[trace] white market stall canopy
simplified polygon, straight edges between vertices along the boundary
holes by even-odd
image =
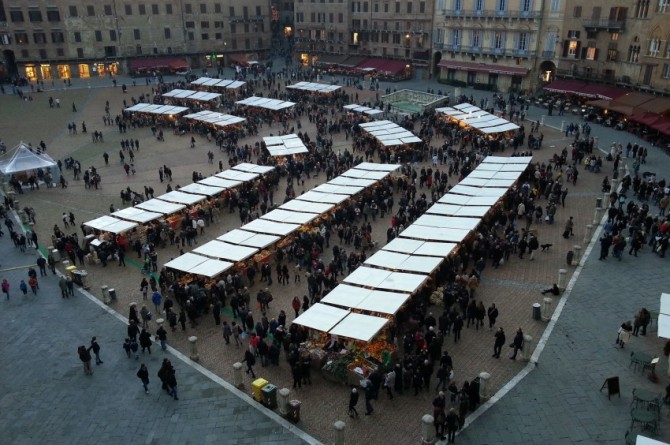
[[[449,228],[469,230],[473,230],[481,223],[481,218],[457,217],[429,214],[424,214],[416,220],[414,224],[431,227],[444,228]]]
[[[388,120],[383,120],[381,121],[370,122],[360,124],[360,127],[367,133],[376,139],[380,143],[385,146],[394,146],[422,142],[421,139],[408,130]]]
[[[473,218],[475,217],[482,218],[488,213],[491,208],[490,206],[462,206],[451,204],[436,203],[427,209],[426,213],[431,214],[452,216],[469,217]]]
[[[351,104],[343,107],[345,109],[354,112],[356,112],[372,116],[378,115],[383,113],[383,111],[381,110],[360,105],[355,104]]]
[[[165,264],[165,267],[181,271],[186,273],[190,273],[210,277],[215,277],[223,272],[233,266],[233,263],[217,260],[213,260],[203,256],[191,253],[187,253],[172,260]]]
[[[184,193],[177,190],[172,191],[164,194],[157,197],[156,199],[169,202],[187,205],[192,205],[205,199],[205,196],[188,193]]]
[[[405,292],[413,293],[421,286],[426,279],[428,275],[423,275],[399,272],[395,272],[363,266],[360,266],[347,277],[343,281],[347,283],[358,285],[363,287]]]
[[[346,317],[339,322],[335,327],[329,330],[330,335],[336,335],[356,340],[368,342],[390,321],[386,318],[378,317],[355,313],[349,313]]]
[[[457,243],[449,243],[435,242],[415,240],[407,238],[396,238],[381,249],[387,251],[423,256],[443,257],[444,258],[448,257],[457,246]]]
[[[233,262],[237,262],[245,260],[258,252],[257,248],[250,247],[232,244],[217,240],[213,240],[200,246],[193,250],[193,252],[210,257],[226,260]]]
[[[228,90],[236,89],[246,84],[246,82],[226,79],[219,79],[206,77],[202,77],[195,80],[190,84],[193,85],[207,87],[221,88],[230,89]]]
[[[21,141],[17,146],[7,152],[7,155],[3,156],[4,159],[0,160],[0,172],[6,175],[32,170],[57,166],[57,164],[48,154],[44,153],[39,154],[31,150],[29,146]]]
[[[335,326],[339,322],[350,313],[349,311],[324,304],[316,303],[291,322],[308,328],[315,329],[320,331],[327,332]]]
[[[489,179],[510,179],[517,180],[519,177],[521,172],[505,172],[497,170],[491,170],[477,169],[470,173],[466,179],[472,178]],[[486,166],[495,166],[495,164],[486,164]],[[485,164],[479,164],[483,166]]]
[[[91,221],[84,223],[84,225],[100,231],[113,233],[118,234],[132,229],[138,226],[138,224],[134,222],[125,221],[109,216],[102,216]]]
[[[335,185],[339,185],[358,186],[367,187],[375,183],[377,180],[373,179],[353,178],[342,176],[338,176],[327,183]]]
[[[139,112],[152,114],[165,115],[178,115],[185,112],[189,111],[188,107],[175,106],[169,105],[162,105],[152,104],[140,103],[125,109],[125,111],[132,112]]]
[[[463,103],[450,107],[437,108],[435,111],[445,115],[461,124],[474,128],[485,134],[499,133],[519,129],[518,125],[514,124],[507,120],[491,114],[473,105],[467,103]]]
[[[297,196],[293,199],[297,200],[321,203],[338,204],[348,199],[348,195],[333,194],[321,193],[311,190],[307,192]]]
[[[377,171],[361,170],[357,168],[353,168],[340,175],[349,178],[362,179],[373,180],[377,181],[389,175],[389,172],[383,171]]]
[[[178,204],[164,201],[157,199],[151,199],[135,205],[135,207],[146,210],[167,215],[173,214],[179,211],[184,209],[186,206],[182,204]]]
[[[498,198],[498,199],[505,195],[508,189],[502,188],[484,188],[468,186],[458,184],[449,190],[449,194],[458,194],[468,196],[493,197]]]
[[[196,113],[185,115],[184,118],[193,120],[204,123],[210,124],[219,127],[225,127],[233,125],[238,125],[245,122],[246,118],[205,110]]]
[[[198,180],[198,184],[204,184],[202,185],[217,187],[226,189],[228,188],[232,188],[239,185],[245,181],[237,180],[233,180],[222,178],[216,176],[212,176],[199,181]]]
[[[670,293],[662,293],[660,299],[660,308],[658,322],[658,337],[670,339]]]
[[[293,199],[279,206],[279,209],[288,210],[298,212],[304,212],[308,213],[321,214],[326,212],[330,210],[336,206],[334,204],[324,203],[317,203]]]
[[[517,179],[494,179],[474,178],[467,177],[462,180],[459,185],[471,186],[484,187],[490,187],[509,188],[515,183]]]
[[[241,163],[232,167],[232,169],[243,172],[260,174],[262,175],[274,170],[274,167],[270,166],[265,166],[249,163]]]
[[[289,211],[281,209],[276,209],[262,215],[260,218],[266,220],[286,223],[305,224],[310,222],[320,215],[312,213],[297,212]]]
[[[237,245],[253,247],[260,249],[264,248],[279,241],[282,238],[274,235],[260,234],[239,229],[234,229],[216,238],[218,240]]]
[[[361,186],[333,185],[329,183],[325,183],[318,186],[313,189],[313,191],[321,193],[329,193],[346,195],[351,196],[361,191],[365,188]]]
[[[480,197],[478,196],[468,196],[448,193],[438,200],[438,203],[449,204],[464,206],[491,206],[497,203],[500,198],[493,196],[489,197],[485,196]]]
[[[288,89],[292,89],[311,92],[322,93],[331,93],[342,88],[338,85],[333,85],[311,82],[299,82],[294,84],[285,86]]]
[[[364,264],[368,265],[396,271],[416,272],[429,274],[438,267],[444,258],[440,257],[417,256],[381,250],[366,259]]]
[[[223,192],[226,188],[211,186],[199,183],[192,183],[188,185],[182,187],[178,190],[181,192],[200,195],[210,196],[214,196],[219,194]]]
[[[162,95],[165,97],[180,99],[185,99],[197,101],[202,101],[206,102],[217,99],[222,95],[218,93],[214,93],[199,91],[188,90],[178,89],[174,89]]]
[[[471,230],[456,229],[452,228],[439,228],[427,226],[421,226],[415,223],[414,223],[401,232],[400,236],[404,238],[412,238],[421,240],[447,242],[460,243],[467,237]]]
[[[295,134],[288,134],[290,135],[264,137],[263,140],[266,145],[266,147],[271,156],[286,156],[296,154],[305,153],[309,152],[303,141]]]
[[[354,166],[354,169],[358,170],[375,171],[392,172],[397,170],[401,167],[396,164],[385,164],[369,162],[363,162]]]
[[[241,229],[258,233],[286,236],[299,228],[301,226],[297,224],[282,223],[260,219],[256,219],[241,227]]]
[[[124,209],[119,210],[111,214],[111,216],[143,224],[159,218],[163,217],[163,215],[159,213],[147,211],[139,208],[133,207],[129,207]]]
[[[327,294],[320,302],[347,308],[351,308],[387,314],[395,314],[410,297],[409,293],[390,292],[377,290],[373,290],[345,284],[340,284]]]
[[[225,170],[214,175],[215,177],[225,179],[239,181],[249,181],[261,176],[257,173],[252,173],[236,170],[232,170],[228,169],[230,170]]]
[[[252,96],[243,100],[237,101],[236,104],[267,109],[277,111],[293,107],[296,103],[275,99],[268,99],[268,98]]]

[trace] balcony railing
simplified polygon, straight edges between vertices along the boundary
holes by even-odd
[[[585,19],[582,21],[584,28],[588,29],[597,30],[619,31],[625,29],[625,20],[619,20],[597,19]]]
[[[542,58],[547,59],[553,59],[555,56],[555,51],[542,51],[541,56],[542,54]]]
[[[450,9],[446,9],[441,11],[445,17],[476,18],[488,18],[492,19],[499,18],[524,19],[535,19],[541,17],[541,11],[510,10],[506,10],[502,11],[498,10],[468,10],[464,9],[458,10]]]

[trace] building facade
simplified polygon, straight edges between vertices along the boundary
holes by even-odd
[[[670,0],[637,0],[626,2],[609,2],[605,4],[592,0],[568,0],[565,9],[565,19],[561,28],[556,57],[557,76],[616,84],[667,94],[670,90]]]
[[[147,2],[127,0],[88,0],[54,1],[36,0],[28,3],[20,0],[1,0],[0,5],[0,44],[4,63],[10,73],[33,80],[67,79],[73,77],[105,76],[149,69],[219,66],[226,63],[261,57],[272,48],[273,40],[271,21],[272,16],[269,0],[248,0],[242,4],[233,0],[224,1],[154,0]]]
[[[433,68],[444,82],[459,86],[470,86],[498,91],[518,91],[532,88],[535,61],[538,56],[538,45],[545,4],[550,2],[538,0],[437,0],[434,23],[433,46]]]

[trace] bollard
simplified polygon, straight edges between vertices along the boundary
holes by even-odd
[[[559,269],[558,280],[557,286],[562,292],[565,288],[565,286],[567,271],[566,269]]]
[[[242,371],[242,367],[243,367],[242,363],[238,362],[237,362],[233,364],[233,379],[235,387],[240,388],[243,386]]]
[[[479,395],[481,400],[486,400],[489,398],[488,393],[488,381],[490,380],[491,376],[489,373],[485,372],[481,372],[479,375],[480,381],[479,391]]]
[[[604,207],[602,207],[606,209],[608,208],[612,205],[610,199],[610,194],[609,192],[605,192],[603,195],[603,199]]]
[[[560,131],[563,132],[565,131],[565,126],[566,122],[564,121],[565,120],[561,121],[561,124]]]
[[[279,397],[279,411],[282,416],[287,417],[289,410],[288,405],[289,407],[289,400],[290,390],[287,388],[283,388],[278,391]],[[241,370],[240,372],[240,379],[241,377]]]
[[[540,121],[540,125],[543,126],[545,125],[545,115],[542,115]]]
[[[617,187],[618,179],[613,178],[610,180],[611,186],[611,190],[613,191],[617,191]]]
[[[63,260],[62,265],[65,271],[66,269],[67,271],[67,269],[70,265],[71,264],[69,260]]]
[[[105,304],[109,304],[110,303],[108,291],[108,286],[106,285],[102,285],[101,287],[101,291],[103,299],[103,301]]]
[[[191,348],[190,359],[193,361],[199,361],[199,359],[197,347],[197,342],[198,338],[195,336],[191,336],[187,339],[191,344]]]
[[[595,209],[594,218],[592,224],[595,226],[599,225],[602,218],[601,216],[601,212],[604,210],[601,208],[597,208]]]
[[[590,243],[593,226],[592,224],[587,224],[586,226],[586,230],[584,239],[583,243],[585,246],[589,244]]]
[[[155,319],[157,320],[155,321],[159,328],[164,324],[165,320],[162,318],[157,318],[159,319]]]
[[[344,431],[346,424],[342,421],[337,421],[334,423],[335,435],[335,440],[334,444],[337,445],[344,445],[345,443],[345,438]]]
[[[581,246],[577,245],[574,245],[573,248],[574,253],[572,265],[575,266],[579,265],[581,258],[580,253],[581,255]]]
[[[599,148],[599,137],[594,137],[594,147],[597,151]]]
[[[524,335],[524,340],[521,358],[525,361],[529,361],[532,355],[532,347],[533,337],[529,335]]]
[[[427,414],[422,417],[422,444],[435,444],[435,437],[436,433],[434,425],[434,416]]]
[[[551,312],[552,298],[546,296],[543,300],[542,321],[548,322],[551,318]]]

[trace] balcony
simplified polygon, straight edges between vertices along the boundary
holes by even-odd
[[[265,17],[258,15],[260,16],[231,16],[230,18],[230,22],[232,23],[249,22],[263,22],[264,18]]]
[[[553,59],[555,56],[555,51],[542,51],[541,54],[542,58],[547,59]]]
[[[528,19],[530,20],[539,18],[542,15],[540,11],[508,10],[501,11],[499,10],[464,10],[466,9],[456,10],[441,10],[445,18],[488,19]]]
[[[619,20],[597,19],[586,19],[582,21],[582,23],[584,28],[589,31],[597,31],[604,30],[608,32],[619,32],[625,30],[625,20]]]

